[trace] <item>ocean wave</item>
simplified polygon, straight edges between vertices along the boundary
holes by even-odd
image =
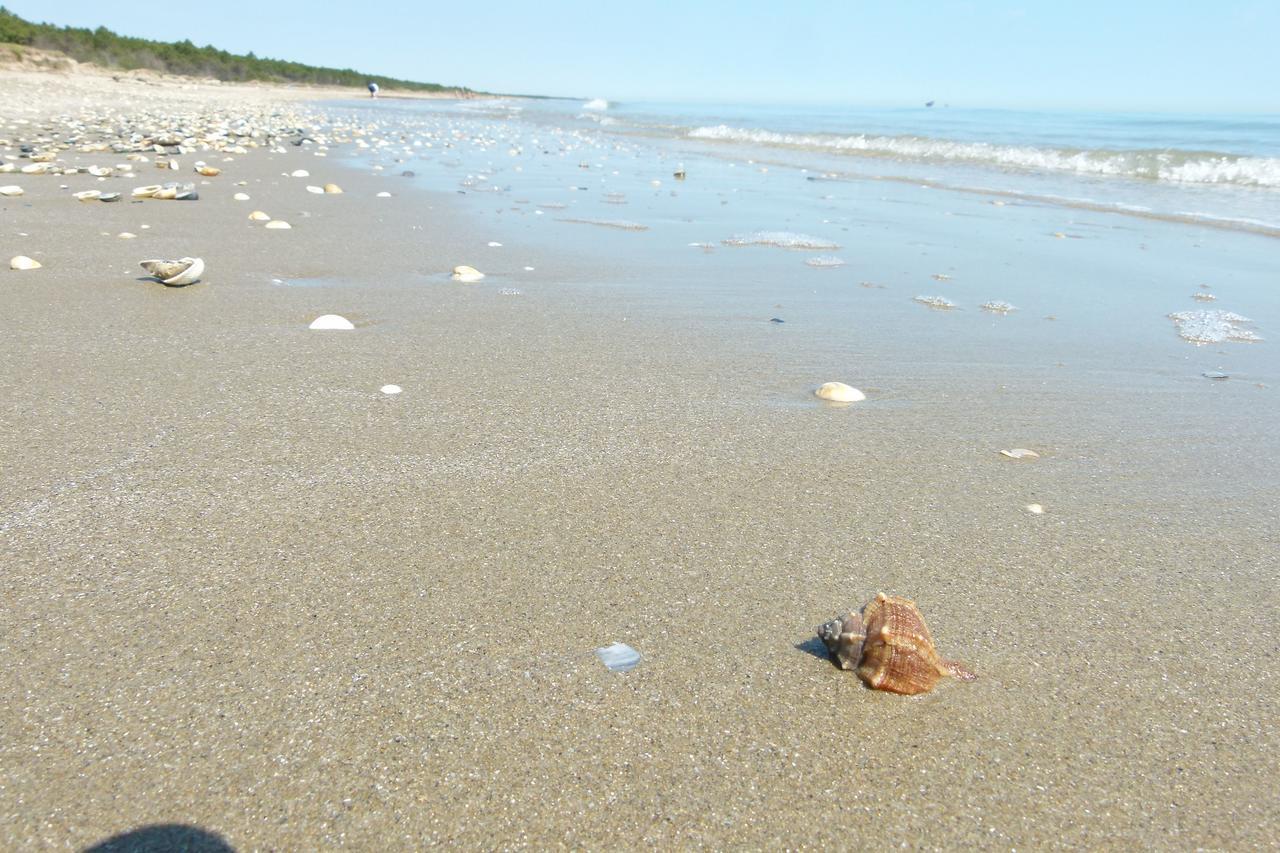
[[[913,136],[794,134],[719,125],[691,129],[686,136],[694,139],[761,144],[772,146],[931,162],[961,162],[1023,170],[1046,170],[1200,184],[1219,184],[1280,188],[1280,158],[1250,157],[1219,153],[1157,149],[1115,151],[1002,145],[980,142],[964,142]]]
[[[582,110],[601,111],[606,110],[610,107],[610,103],[606,100],[601,98],[595,98],[584,103],[581,108]]]

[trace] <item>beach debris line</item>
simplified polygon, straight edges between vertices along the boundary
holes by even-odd
[[[141,261],[140,265],[147,273],[161,281],[165,285],[175,287],[186,286],[197,282],[204,271],[205,265],[201,258],[185,257],[177,260],[154,259]]]
[[[641,654],[635,649],[623,643],[615,642],[608,646],[595,649],[596,655],[609,670],[616,672],[626,672],[635,668],[641,662]]]
[[[467,265],[460,265],[454,267],[452,271],[452,278],[465,283],[470,283],[477,282],[483,279],[485,275],[475,268]]]
[[[151,185],[135,188],[132,192],[132,197],[136,199],[143,199],[148,198],[160,200],[198,200],[199,196],[192,183],[169,182],[161,185]]]
[[[1040,458],[1040,454],[1032,450],[1024,448],[1016,448],[1008,450],[999,450],[999,454],[1007,458],[1018,460],[1032,460]]]
[[[907,695],[928,692],[942,678],[950,676],[962,681],[972,681],[978,676],[961,662],[942,659],[937,652],[927,626],[915,603],[906,598],[878,593],[861,611],[830,620],[815,630],[841,669],[852,670],[871,688]]]
[[[841,403],[848,403],[866,400],[865,394],[860,390],[841,382],[833,381],[825,383],[814,391],[816,397],[827,401]]]
[[[12,258],[10,262],[10,269],[20,271],[39,269],[43,266],[41,263],[27,256],[19,255]]]
[[[342,316],[334,314],[328,314],[318,317],[307,327],[312,330],[354,330],[354,324]]]

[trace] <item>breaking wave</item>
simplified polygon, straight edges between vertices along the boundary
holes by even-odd
[[[694,139],[761,144],[769,146],[928,162],[959,162],[1028,171],[1046,170],[1196,184],[1212,184],[1280,188],[1280,158],[1241,156],[1214,152],[1165,149],[1121,150],[1093,150],[1002,145],[982,142],[965,142],[914,136],[794,134],[719,125],[694,128],[686,136]]]

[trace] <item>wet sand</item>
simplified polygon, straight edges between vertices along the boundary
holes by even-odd
[[[1172,381],[1147,391],[1053,362],[975,378],[974,363],[930,348],[913,364],[806,334],[803,308],[780,326],[739,304],[684,315],[611,270],[527,241],[494,250],[454,197],[411,190],[409,178],[357,172],[294,148],[235,157],[194,203],[78,204],[56,187],[100,188],[88,175],[19,179],[27,195],[2,201],[4,258],[27,253],[45,269],[0,273],[4,591],[0,612],[0,847],[81,847],[151,823],[182,823],[216,833],[237,849],[422,846],[900,846],[1236,848],[1267,845],[1280,834],[1277,672],[1275,390],[1247,382]],[[882,591],[916,598],[944,655],[966,660],[981,676],[910,699],[871,691],[829,661],[812,628]],[[141,280],[138,259],[188,254],[206,259],[205,281],[181,290]],[[812,388],[837,378],[868,390],[869,402],[842,409],[813,401]],[[645,656],[632,673],[609,673],[592,651],[620,640]],[[448,269],[467,262],[490,274],[476,287],[448,281]],[[324,312],[351,318],[353,333],[306,330]],[[256,207],[293,224],[272,233],[244,219]],[[1025,445],[1043,453],[1034,463],[1009,462],[995,451]],[[1203,414],[1202,394],[1254,417]],[[334,180],[346,193],[314,197],[303,187]]]

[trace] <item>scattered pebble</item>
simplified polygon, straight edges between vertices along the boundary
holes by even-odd
[[[339,315],[329,314],[318,317],[310,324],[308,328],[314,330],[353,330],[354,326],[350,321]]]
[[[596,649],[595,653],[604,665],[610,670],[616,672],[627,672],[635,668],[641,662],[641,656],[639,652],[626,644],[616,642],[608,646]]]

